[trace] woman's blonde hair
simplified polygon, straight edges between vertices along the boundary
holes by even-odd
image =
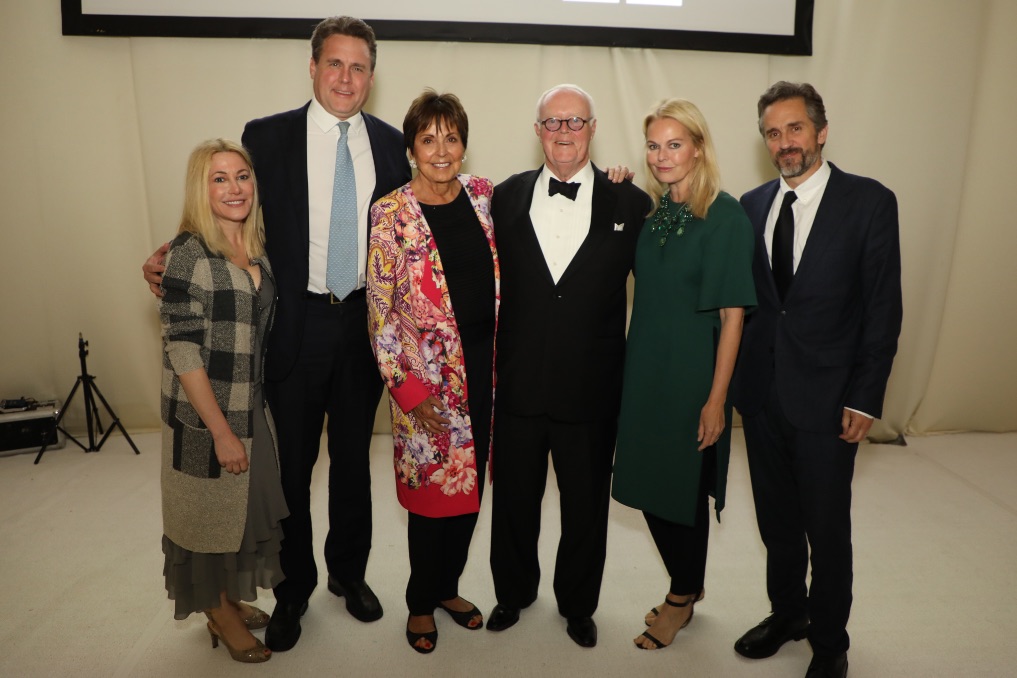
[[[691,192],[687,205],[694,216],[701,219],[706,217],[708,209],[720,192],[720,174],[712,138],[704,116],[695,104],[684,99],[672,98],[660,102],[646,117],[643,124],[644,138],[650,124],[661,118],[672,118],[687,129],[699,154],[689,174],[689,181]],[[667,184],[656,181],[651,171],[648,176],[648,191],[654,203],[653,214],[659,207],[660,199],[668,190]]]
[[[202,142],[192,151],[188,160],[185,183],[184,206],[178,233],[188,232],[197,235],[211,252],[221,256],[229,256],[235,252],[216,222],[210,206],[208,183],[213,156],[218,153],[236,153],[244,160],[251,172],[253,191],[250,213],[242,226],[242,236],[247,256],[254,258],[264,255],[264,229],[261,219],[256,177],[253,172],[253,164],[249,154],[243,146],[233,141],[219,138]]]

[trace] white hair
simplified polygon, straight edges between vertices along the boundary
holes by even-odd
[[[542,107],[550,97],[562,91],[571,91],[577,93],[586,100],[589,110],[590,121],[596,119],[593,99],[591,95],[579,86],[574,84],[565,83],[556,85],[543,92],[538,98],[536,106],[536,120],[540,121]]]

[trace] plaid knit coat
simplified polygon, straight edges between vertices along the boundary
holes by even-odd
[[[164,533],[176,544],[193,552],[224,553],[239,551],[246,521],[249,473],[235,474],[223,472],[216,458],[212,436],[189,401],[177,375],[203,368],[207,372],[215,398],[231,429],[243,443],[250,457],[253,431],[253,379],[255,336],[267,334],[272,318],[258,312],[258,292],[250,275],[223,257],[211,253],[200,238],[185,232],[174,239],[167,254],[162,286],[164,294],[160,307],[164,350],[161,401],[163,427],[161,484]],[[256,259],[266,277],[272,275],[266,258]],[[265,411],[275,445],[274,427],[266,404]]]

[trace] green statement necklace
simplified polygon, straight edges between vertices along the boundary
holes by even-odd
[[[686,226],[694,218],[686,203],[678,203],[677,209],[673,214],[670,208],[671,200],[666,192],[661,198],[659,207],[654,215],[651,227],[652,232],[659,235],[659,245],[663,248],[669,235],[674,232],[678,238],[683,235]]]

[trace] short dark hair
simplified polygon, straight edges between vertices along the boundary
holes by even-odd
[[[410,105],[403,122],[404,145],[408,151],[412,151],[416,136],[432,123],[436,123],[439,131],[444,127],[457,129],[465,150],[468,140],[468,117],[458,97],[451,93],[439,93],[431,88],[427,88]]]
[[[342,35],[362,39],[368,46],[371,62],[371,71],[374,71],[377,60],[377,46],[375,34],[370,25],[360,19],[347,16],[335,16],[324,19],[316,25],[311,37],[312,56],[313,62],[318,62],[324,43],[330,37],[334,35]]]
[[[780,81],[770,86],[760,97],[757,106],[759,130],[761,134],[765,133],[763,126],[763,115],[766,108],[777,102],[797,98],[804,99],[807,114],[818,132],[826,128],[828,123],[823,99],[813,86],[808,83],[794,83],[786,81]]]

